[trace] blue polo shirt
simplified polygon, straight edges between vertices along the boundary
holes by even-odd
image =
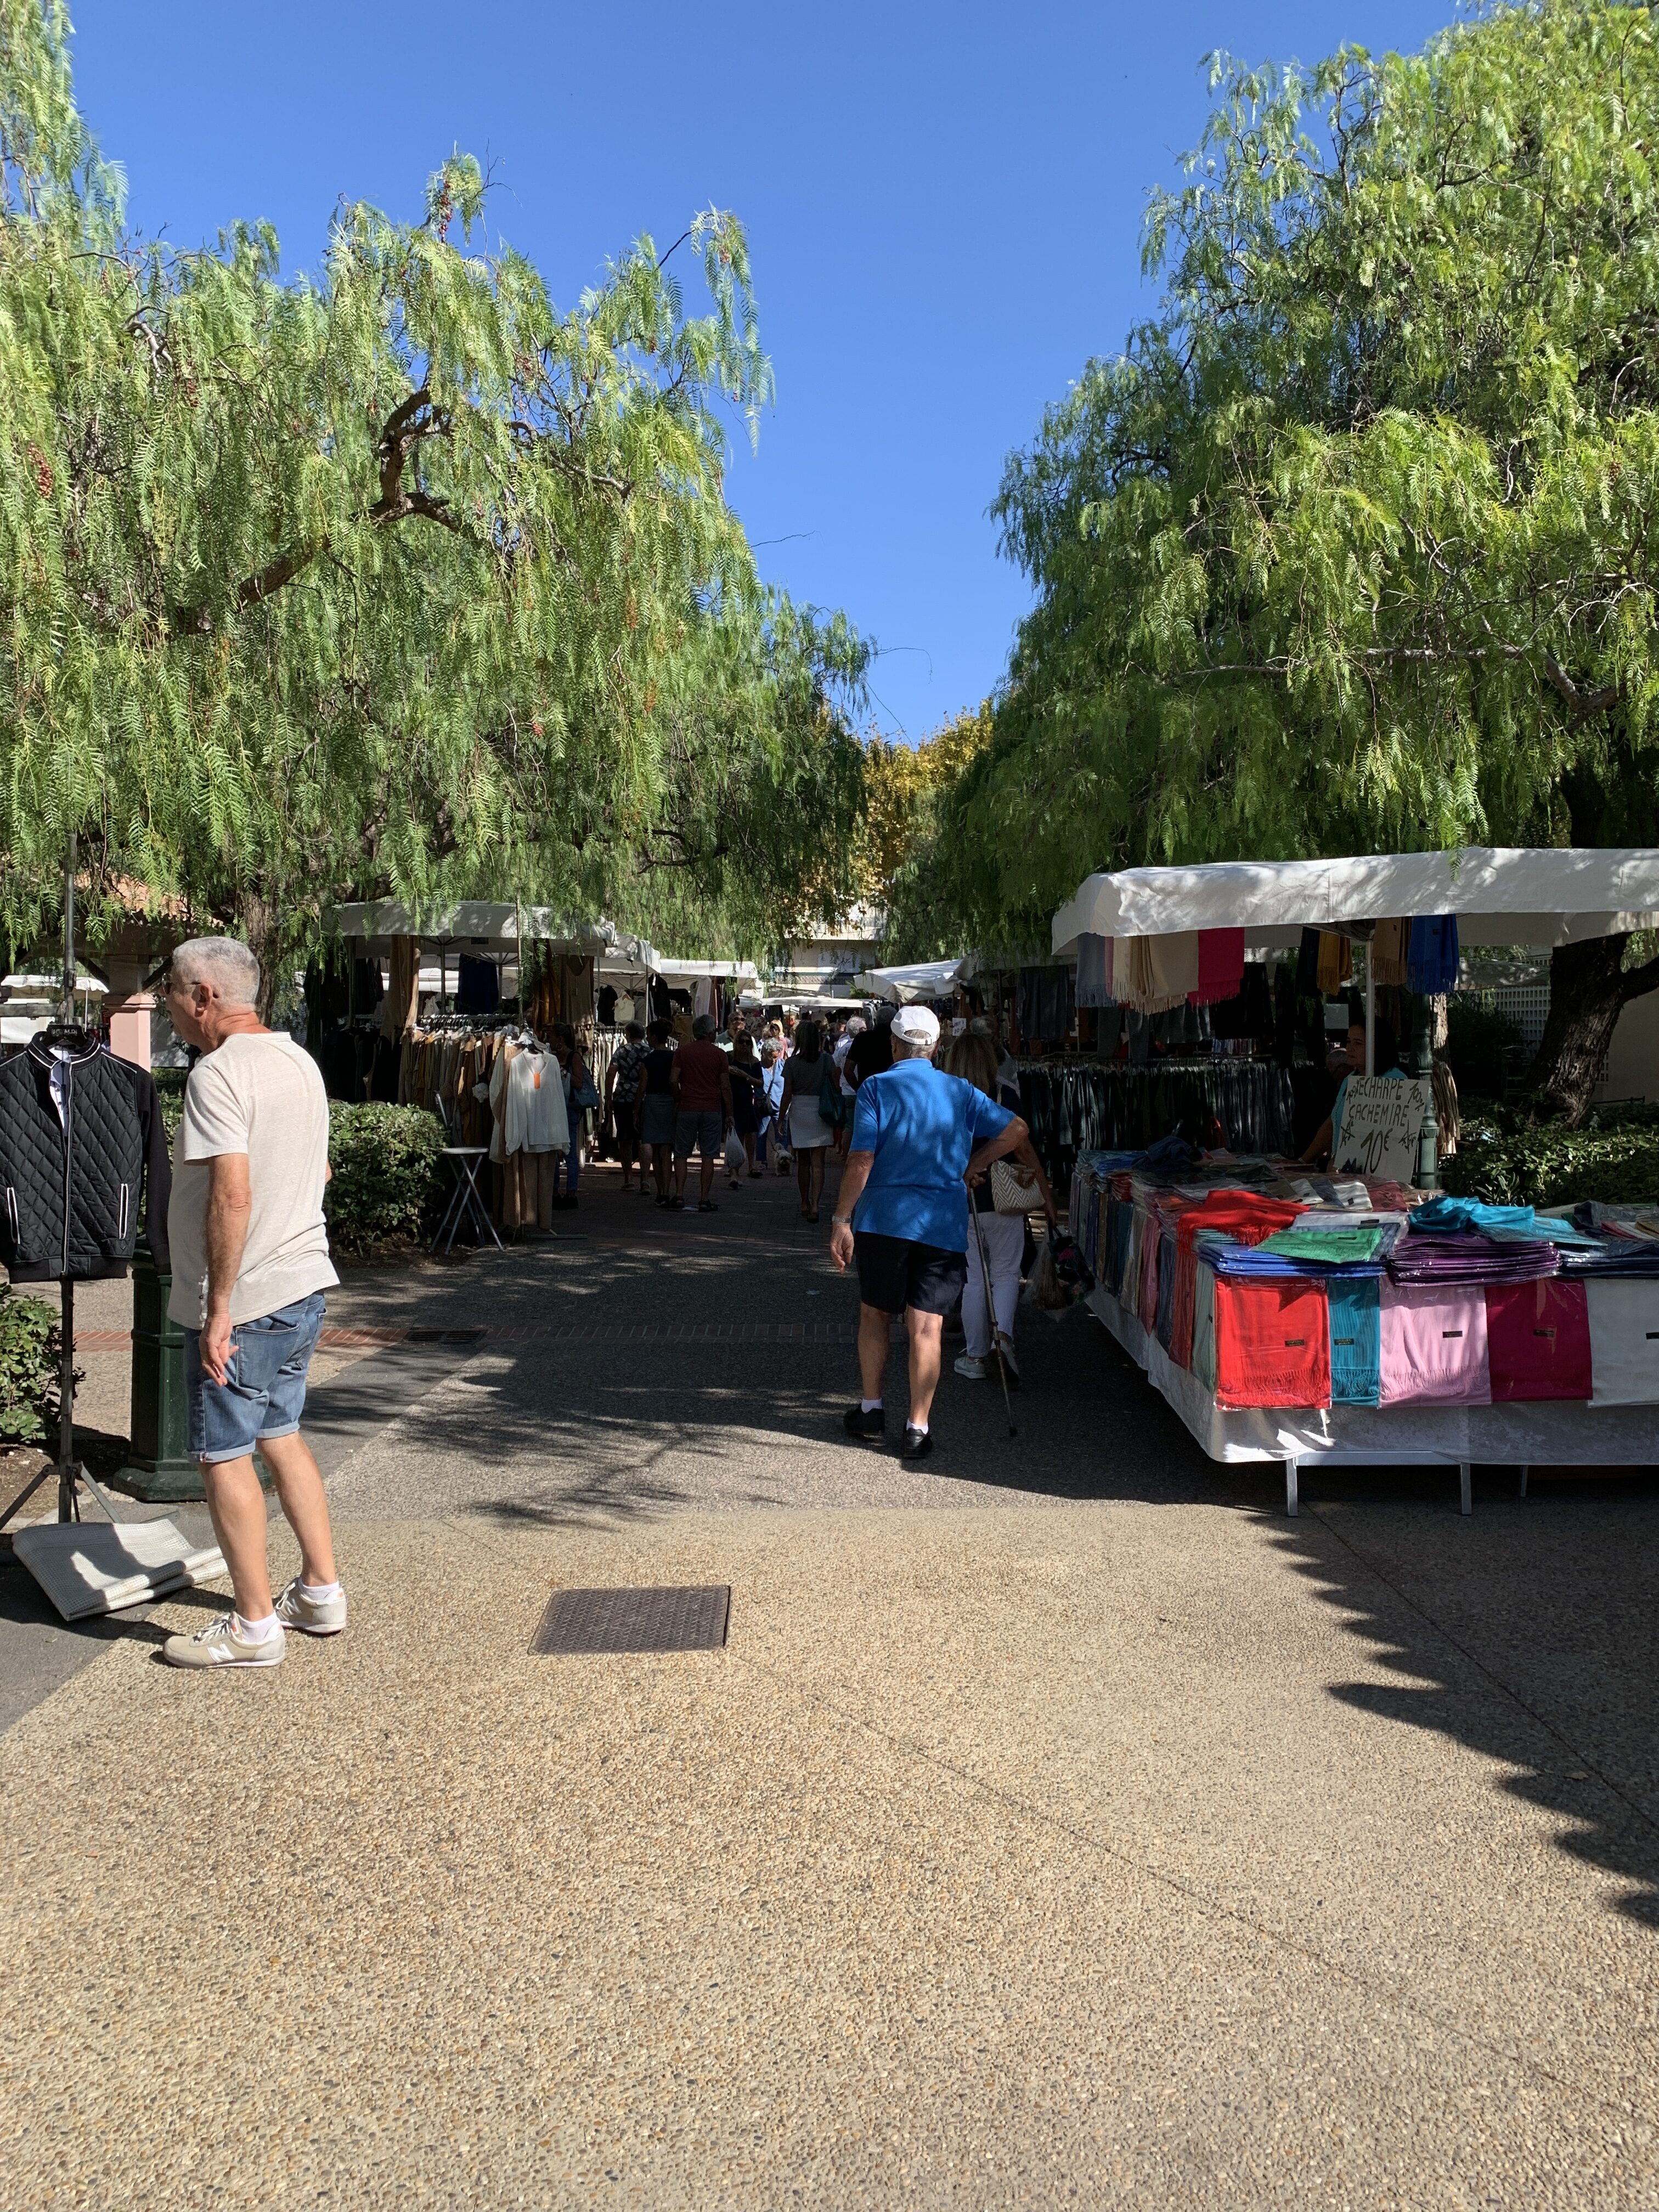
[[[850,1150],[873,1154],[873,1164],[854,1216],[854,1229],[964,1253],[967,1248],[968,1194],[963,1177],[975,1146],[1001,1133],[1015,1116],[971,1084],[939,1071],[926,1059],[909,1059],[862,1081],[857,1091]]]

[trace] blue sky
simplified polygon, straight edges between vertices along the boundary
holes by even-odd
[[[723,12],[480,1],[464,12],[426,0],[289,0],[277,11],[214,0],[81,0],[74,6],[79,95],[106,153],[126,167],[134,222],[194,245],[235,216],[275,222],[289,268],[313,265],[340,194],[416,216],[423,178],[453,143],[496,165],[491,228],[533,257],[562,305],[641,230],[665,246],[711,201],[738,213],[750,232],[763,336],[778,390],[752,461],[743,444],[727,483],[768,573],[802,601],[842,608],[878,646],[872,719],[915,740],[996,684],[1027,594],[986,516],[1004,463],[1091,354],[1115,352],[1156,296],[1139,277],[1138,234],[1147,186],[1173,181],[1207,109],[1201,56],[1218,46],[1249,60],[1318,58],[1344,40],[1410,50],[1451,15],[1453,0],[1166,1],[1160,6],[865,4]]]

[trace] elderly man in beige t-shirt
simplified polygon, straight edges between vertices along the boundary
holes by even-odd
[[[255,1012],[259,969],[248,946],[231,938],[202,938],[180,945],[171,959],[167,1005],[176,1033],[202,1053],[189,1077],[175,1152],[168,1224],[173,1266],[169,1315],[185,1331],[190,1448],[201,1464],[210,1512],[232,1577],[236,1607],[193,1635],[169,1638],[162,1656],[173,1665],[199,1668],[276,1665],[284,1657],[286,1628],[325,1637],[345,1627],[347,1604],[336,1572],[325,1493],[318,1466],[298,1431],[309,1364],[323,1322],[325,1289],[338,1281],[330,1259],[321,1200],[328,1175],[328,1102],[316,1063],[286,1036],[267,1030]],[[283,1512],[301,1545],[301,1571],[273,1602],[269,1578],[266,1510],[252,1455],[256,1447],[270,1472]]]

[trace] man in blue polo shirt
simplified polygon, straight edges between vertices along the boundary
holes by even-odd
[[[929,1416],[941,1369],[943,1317],[960,1295],[966,1276],[969,1178],[977,1179],[994,1159],[1014,1152],[1028,1135],[1026,1124],[973,1085],[934,1068],[930,1060],[940,1031],[937,1018],[926,1007],[907,1006],[891,1023],[893,1066],[859,1085],[849,1155],[841,1185],[830,1243],[831,1255],[841,1270],[856,1255],[860,1291],[859,1352],[863,1397],[844,1417],[848,1434],[872,1441],[885,1434],[884,1387],[891,1316],[904,1311],[909,1339],[909,1409],[901,1456],[920,1461],[932,1450]]]

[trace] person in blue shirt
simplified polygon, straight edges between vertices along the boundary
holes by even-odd
[[[864,1079],[858,1087],[849,1155],[842,1181],[830,1243],[831,1257],[841,1270],[855,1256],[861,1294],[858,1346],[863,1396],[844,1418],[848,1434],[871,1441],[885,1434],[884,1388],[891,1316],[905,1313],[909,1342],[909,1407],[901,1456],[916,1462],[931,1452],[930,1412],[940,1376],[944,1317],[965,1285],[969,1221],[968,1181],[1026,1140],[1026,1122],[971,1085],[931,1065],[940,1028],[930,1009],[903,1007],[890,1025],[894,1066]]]
[[[1321,1127],[1301,1158],[1303,1164],[1322,1168],[1336,1164],[1348,1078],[1345,1073],[1338,1089],[1330,1116]],[[1404,1080],[1404,1071],[1397,1065],[1397,1048],[1391,1024],[1379,1017],[1374,1024],[1374,1064],[1378,1076]],[[1364,1073],[1367,1034],[1363,1018],[1350,1024],[1346,1046],[1350,1073]]]

